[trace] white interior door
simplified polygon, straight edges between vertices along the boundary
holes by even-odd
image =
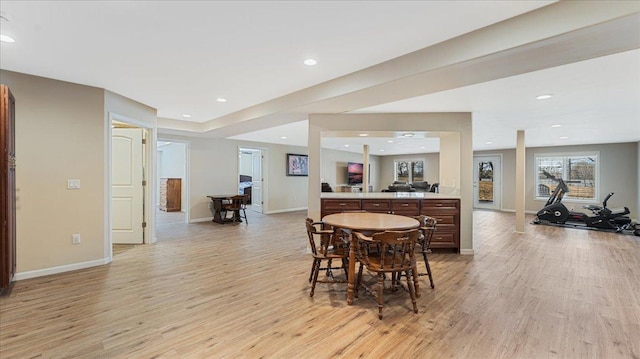
[[[143,179],[143,128],[113,128],[112,133],[112,200],[111,207],[112,243],[117,244],[143,244],[143,187],[142,183]]]
[[[263,204],[262,196],[263,190],[262,192],[263,179],[262,170],[263,158],[261,149],[256,151],[252,152],[252,165],[253,169],[251,197],[251,209],[257,212],[262,213],[263,209],[262,202]]]
[[[501,160],[500,156],[474,156],[474,208],[492,209],[501,210]]]

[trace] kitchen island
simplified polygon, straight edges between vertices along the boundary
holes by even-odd
[[[364,210],[369,212],[397,214],[411,217],[422,215],[433,217],[437,220],[437,229],[432,239],[431,248],[449,249],[459,253],[460,249],[460,196],[426,192],[370,192],[368,193],[321,193],[321,216],[348,211],[355,211]]]

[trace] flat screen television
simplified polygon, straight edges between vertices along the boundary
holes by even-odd
[[[358,163],[348,162],[347,168],[348,182],[349,185],[355,185],[362,184],[363,182],[363,165],[362,163]]]

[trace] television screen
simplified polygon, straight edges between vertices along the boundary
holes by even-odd
[[[349,162],[347,166],[348,182],[349,185],[353,185],[362,184],[363,182],[363,164],[361,163],[355,163]]]

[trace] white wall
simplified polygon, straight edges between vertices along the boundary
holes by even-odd
[[[16,127],[17,245],[17,279],[25,278],[105,263],[108,259],[105,248],[108,239],[105,235],[105,160],[106,120],[110,111],[142,121],[156,121],[155,109],[145,106],[116,94],[97,88],[7,71],[0,70],[1,81],[8,86],[16,98]],[[71,190],[66,189],[67,179],[80,179],[81,189]],[[71,236],[74,232],[81,234],[81,243],[73,246]]]
[[[211,202],[207,195],[222,194],[235,194],[238,190],[238,155],[240,147],[255,148],[261,148],[265,157],[263,192],[265,205],[263,210],[266,214],[307,208],[308,177],[290,177],[285,175],[286,153],[306,154],[306,148],[297,146],[289,146],[222,139],[215,139],[169,135],[162,135],[162,139],[189,141],[189,183],[190,187],[189,210],[189,222],[211,220],[212,214],[208,206]]]
[[[344,151],[326,149],[322,149],[321,179],[332,187],[334,191],[338,191],[336,187],[343,185],[347,185],[347,163],[350,162],[364,163],[363,154]],[[373,186],[374,191],[379,191],[380,157],[375,155],[369,155],[370,173],[370,185]]]
[[[526,149],[526,192],[525,211],[534,213],[544,206],[545,200],[535,200],[535,178],[534,157],[536,153],[542,154],[546,153],[550,154],[597,151],[600,153],[600,180],[598,197],[600,201],[610,192],[616,192],[607,205],[614,207],[628,206],[631,211],[632,218],[640,218],[638,198],[640,196],[639,181],[640,171],[638,162],[640,158],[640,145],[636,143],[618,143],[616,144],[600,144],[573,146],[539,147]],[[506,210],[515,210],[515,202],[512,195],[515,191],[515,148],[506,150],[486,151],[476,151],[474,155],[502,154],[503,177],[502,208]],[[579,211],[584,203],[576,203],[566,199],[562,201],[570,208],[573,207]]]

